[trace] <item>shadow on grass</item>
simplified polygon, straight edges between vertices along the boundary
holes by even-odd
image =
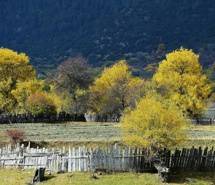
[[[51,179],[52,179],[57,177],[53,175],[47,175],[49,176],[46,175],[42,181],[43,182],[45,182]],[[28,185],[35,185],[40,183],[36,183],[30,182],[25,184]]]
[[[52,175],[46,175],[43,180],[43,182],[50,180],[54,178],[56,178],[56,176]]]
[[[215,183],[215,173],[213,172],[187,172],[189,173],[184,172],[180,172],[172,175],[170,181],[171,183],[182,184],[187,183],[191,184],[202,183],[204,184],[207,183],[207,185],[214,185]]]

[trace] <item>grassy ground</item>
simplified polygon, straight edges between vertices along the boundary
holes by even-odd
[[[156,174],[148,174],[146,173],[142,174],[124,173],[108,175],[103,175],[98,177],[98,179],[93,179],[89,173],[76,173],[74,174],[69,173],[65,174],[46,175],[46,180],[40,185],[164,185]],[[33,175],[33,171],[26,171],[10,169],[4,170],[6,169],[0,169],[0,185],[26,185],[30,183]],[[197,173],[193,174],[180,175],[180,177],[175,177],[170,185],[215,185],[215,174],[206,173],[206,174]]]
[[[45,124],[41,123],[37,124],[14,124],[0,125],[0,142],[8,142],[8,138],[5,135],[5,131],[9,129],[20,129],[26,132],[26,140],[41,142],[43,141],[44,144],[49,144],[49,146],[58,146],[63,144],[66,145],[85,143],[94,144],[120,142],[121,133],[120,131],[119,124],[113,123],[102,123],[70,122],[71,123],[53,124]],[[188,132],[189,136],[189,140],[181,147],[200,146],[215,146],[215,125],[213,126],[192,126]]]
[[[90,146],[94,145],[98,146],[99,145],[103,145],[107,143],[112,143],[120,140],[120,131],[117,125],[113,123],[101,123],[73,122],[68,123],[52,124],[39,123],[37,124],[12,124],[0,125],[0,144],[4,144],[9,142],[9,138],[5,136],[5,131],[11,129],[19,129],[24,131],[26,136],[25,141],[31,141],[36,142],[36,145],[47,147],[52,147],[78,145],[90,145]]]
[[[202,146],[214,147],[215,145],[215,125],[210,126],[206,126],[205,125],[201,126],[193,126],[189,129],[188,133],[189,137],[189,140],[182,146],[187,147],[196,146],[196,147],[200,146],[204,147]]]
[[[44,141],[54,146],[56,144],[56,146],[74,143],[78,144],[83,143],[95,144],[120,141],[120,132],[119,125],[112,123],[75,123],[53,124],[44,124],[22,124],[0,125],[0,141],[7,142],[8,138],[4,134],[6,130],[14,128],[24,130],[26,134],[26,140],[36,141],[40,142]],[[137,174],[127,173],[99,176],[99,180],[92,179],[90,173],[78,173],[72,174],[69,173],[65,174],[60,174],[48,176],[45,182],[41,183],[41,185],[132,185],[162,185],[162,183],[156,174]],[[215,126],[192,126],[189,130],[189,140],[182,146],[190,148],[192,145],[199,146],[215,146]],[[171,185],[215,185],[215,173],[197,173],[193,174],[181,174],[173,178]],[[33,171],[11,170],[0,169],[0,185],[25,185],[31,181],[33,175]]]
[[[0,125],[0,132],[3,134],[6,130],[15,128],[18,129],[25,131],[27,140],[38,141],[50,141],[48,142],[62,141],[66,142],[71,141],[69,142],[76,141],[93,141],[97,142],[104,141],[116,141],[120,140],[120,130],[119,130],[117,125],[113,123],[98,123],[92,122],[94,123],[80,122],[69,122],[71,123],[53,124],[45,124],[41,123],[35,124],[12,124]]]

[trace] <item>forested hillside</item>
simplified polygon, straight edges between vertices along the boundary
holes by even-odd
[[[117,59],[124,58],[128,59],[133,66],[144,67],[149,63],[158,62],[153,60],[159,58],[156,54],[160,52],[161,58],[165,50],[170,50],[175,49],[181,46],[192,48],[202,54],[202,58],[201,62],[206,66],[213,63],[215,58],[215,24],[214,20],[215,16],[215,4],[210,0],[182,0],[178,1],[168,0],[86,0],[82,1],[78,0],[18,0],[2,1],[0,3],[1,10],[0,13],[0,46],[6,47],[25,52],[31,56],[31,61],[41,72],[48,68],[53,68],[66,58],[77,54],[81,54],[89,59],[90,63],[96,66],[107,64]],[[156,51],[159,44],[166,44],[161,46],[160,50]]]

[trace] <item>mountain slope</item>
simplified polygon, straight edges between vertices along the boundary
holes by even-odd
[[[28,53],[31,57],[34,65],[41,70],[45,68],[55,67],[60,62],[69,56],[77,54],[82,54],[89,59],[90,63],[96,66],[100,66],[109,61],[112,61],[127,56],[131,58],[138,55],[142,55],[155,49],[161,42],[167,46],[167,50],[171,50],[182,46],[192,48],[198,51],[203,52],[210,50],[214,51],[215,35],[215,4],[210,0],[181,0],[179,1],[167,0],[86,0],[82,1],[78,0],[12,0],[8,1],[0,1],[1,12],[0,10],[0,46],[10,48]],[[138,61],[138,65],[144,66],[144,60]],[[202,62],[206,65],[210,64],[207,58]],[[204,50],[199,49],[204,48]]]

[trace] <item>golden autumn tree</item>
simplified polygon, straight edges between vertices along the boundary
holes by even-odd
[[[5,48],[0,48],[0,79],[1,81],[11,79],[13,82],[22,81],[28,80],[32,78],[35,78],[35,71],[32,66],[29,62],[29,58],[26,54],[22,53],[18,53],[12,50]]]
[[[37,92],[29,96],[26,102],[27,108],[29,112],[35,115],[48,114],[46,115],[52,114],[56,114],[57,112],[57,106],[53,98],[53,97],[46,93],[42,92]]]
[[[13,90],[15,89],[18,82],[23,82],[27,80],[30,80],[35,78],[35,71],[32,66],[29,62],[29,58],[26,54],[22,53],[18,53],[12,50],[4,48],[0,48],[0,106],[1,112],[12,112],[17,102],[12,93]]]
[[[34,109],[29,109],[28,103],[29,97],[42,97],[46,100],[47,99],[49,99],[49,102],[52,101],[56,108],[56,112],[60,112],[62,110],[63,102],[59,95],[56,94],[53,89],[55,88],[53,86],[49,86],[42,80],[34,79],[32,80],[22,82],[18,82],[16,86],[16,89],[12,90],[12,94],[16,100],[17,102],[15,109],[16,114],[17,113],[21,113],[32,112],[30,111]],[[32,96],[36,94],[39,96]],[[32,99],[31,102],[33,102]]]
[[[44,81],[35,79],[31,80],[30,80],[22,82],[18,82],[16,86],[16,89],[12,90],[11,94],[13,95],[16,100],[17,104],[16,105],[16,112],[19,113],[25,113],[27,111],[26,102],[29,96],[38,92],[42,92],[45,86]]]
[[[151,94],[141,99],[134,110],[127,111],[127,112],[122,119],[121,124],[122,129],[123,133],[123,139],[125,143],[129,145],[138,147],[147,148],[153,151],[156,151],[162,148],[170,148],[175,146],[183,142],[186,138],[186,129],[188,125],[188,121],[183,115],[182,111],[172,102],[164,99],[157,95]]]
[[[166,59],[161,62],[158,69],[153,78],[164,97],[168,98],[172,101],[176,103],[185,113],[192,117],[196,117],[201,114],[204,109],[206,105],[206,101],[209,96],[211,92],[211,87],[206,76],[202,73],[202,68],[199,62],[199,56],[191,50],[181,48],[172,52],[166,55]]]
[[[131,72],[128,65],[127,65],[126,61],[119,61],[119,62],[110,67],[104,69],[100,77],[96,79],[94,83],[90,88],[90,107],[91,111],[95,113],[108,114],[116,114],[121,115],[125,108],[135,105],[136,101],[141,95],[144,82],[143,80],[137,77],[132,76]]]

